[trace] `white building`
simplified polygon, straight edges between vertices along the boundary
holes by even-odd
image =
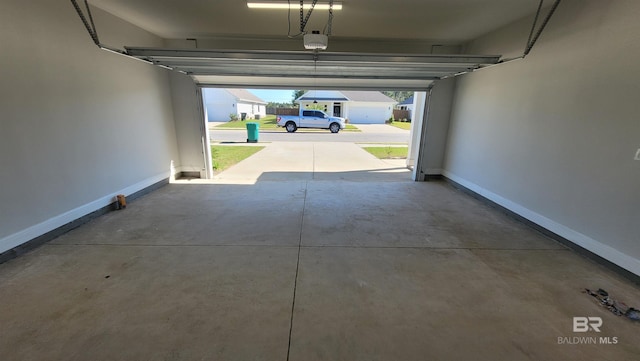
[[[337,116],[349,119],[349,123],[360,124],[383,124],[392,116],[394,105],[398,102],[378,91],[338,91],[312,90],[307,92],[296,100],[302,109],[320,109],[331,115]]]
[[[410,96],[410,97],[401,102],[397,104],[397,109],[402,110],[406,110],[410,112],[410,113],[413,111],[414,107],[414,96]]]
[[[207,121],[229,121],[231,113],[237,115],[240,120],[244,116],[245,119],[256,119],[266,116],[266,102],[247,90],[243,89],[204,88],[203,91],[204,102],[207,113]]]

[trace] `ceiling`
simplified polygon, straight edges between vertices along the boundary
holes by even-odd
[[[343,0],[343,10],[335,11],[328,50],[315,53],[303,49],[301,38],[289,38],[288,33],[295,34],[299,32],[300,17],[299,10],[292,10],[289,19],[287,10],[269,10],[249,9],[244,0],[89,0],[91,5],[96,6],[167,40],[168,49],[150,49],[127,47],[127,53],[141,59],[190,74],[199,84],[217,86],[288,87],[306,87],[344,89],[404,89],[423,90],[429,87],[433,80],[497,63],[500,55],[473,57],[445,56],[433,54],[458,54],[462,44],[536,12],[540,0]],[[328,22],[328,10],[314,10],[305,30],[322,30]],[[300,3],[295,0],[290,0],[294,7]]]
[[[343,10],[335,11],[332,33],[333,37],[384,39],[409,39],[436,40],[445,43],[459,43],[468,41],[535,12],[538,6],[539,0],[343,0]],[[249,9],[244,0],[89,0],[90,4],[96,6],[166,39],[207,38],[222,36],[238,36],[261,37],[286,36],[288,28],[287,11]],[[306,29],[311,30],[322,30],[327,20],[328,11],[315,10]],[[295,9],[291,14],[293,33],[299,28],[299,13]],[[291,0],[294,7],[299,2]]]

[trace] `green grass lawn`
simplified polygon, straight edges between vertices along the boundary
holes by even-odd
[[[233,146],[215,145],[211,147],[212,162],[214,170],[218,171],[222,171],[243,160],[263,149],[264,149],[264,146]]]
[[[385,147],[363,147],[363,149],[380,159],[398,159],[407,158],[408,151],[408,147],[397,147],[387,146]]]
[[[398,128],[406,130],[410,130],[411,124],[410,122],[403,122],[393,121],[393,122],[389,124]]]

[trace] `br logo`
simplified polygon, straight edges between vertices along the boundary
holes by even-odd
[[[603,322],[602,318],[598,317],[573,317],[573,332],[586,332],[590,331],[601,332],[600,327],[602,326]]]

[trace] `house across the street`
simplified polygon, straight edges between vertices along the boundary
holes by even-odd
[[[414,96],[410,96],[410,97],[401,102],[397,104],[397,109],[402,110],[406,110],[410,112],[413,110]]]
[[[338,91],[312,90],[307,92],[296,100],[302,109],[320,109],[331,115],[349,119],[349,123],[360,124],[383,124],[392,116],[394,107],[397,102],[393,99],[377,91]]]
[[[245,89],[206,88],[203,90],[205,106],[207,113],[207,121],[226,121],[230,120],[230,115],[235,114],[240,119],[257,119],[266,116],[266,102],[249,91]]]

